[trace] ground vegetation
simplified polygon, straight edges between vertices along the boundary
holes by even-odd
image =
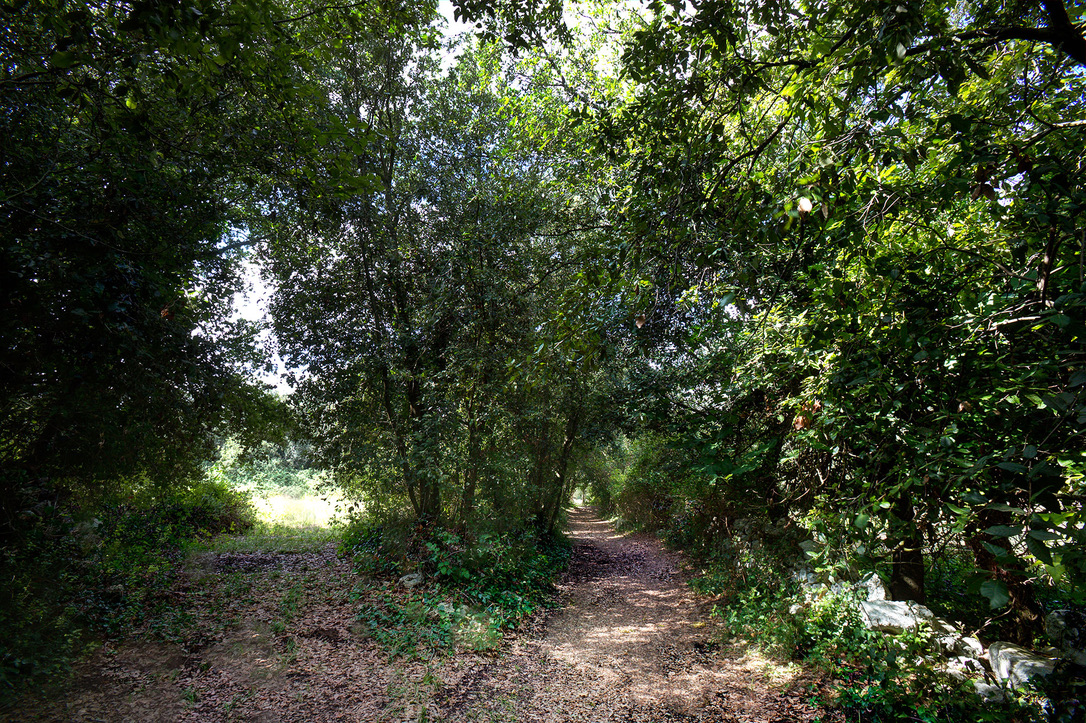
[[[512,626],[537,619],[571,550],[562,540],[565,509],[577,488],[626,525],[656,531],[700,563],[699,594],[715,596],[721,637],[758,635],[780,655],[816,662],[847,683],[839,700],[868,716],[970,715],[970,690],[946,692],[910,659],[866,637],[831,600],[801,607],[788,581],[793,566],[841,583],[876,574],[894,599],[925,603],[986,639],[1045,645],[1044,616],[1085,604],[1086,306],[1084,191],[1086,10],[1071,2],[827,2],[792,0],[565,4],[467,0],[453,7],[477,32],[452,41],[433,2],[41,2],[0,7],[0,231],[0,571],[10,583],[0,594],[0,678],[6,694],[56,671],[92,643],[166,620],[157,631],[197,650],[211,638],[183,634],[192,557],[208,546],[220,566],[229,546],[293,537],[266,524],[248,537],[216,538],[258,525],[249,495],[333,495],[343,562],[322,547],[319,563],[365,581],[332,585],[336,604],[355,604],[361,630],[402,660],[458,648],[497,649]],[[267,329],[234,315],[242,260],[255,262],[271,295]],[[299,646],[284,634],[318,584],[303,575],[282,592],[269,632],[287,657]],[[266,330],[289,370],[291,395],[273,396],[254,376],[267,368]],[[237,565],[286,564],[280,550]],[[333,646],[347,632],[330,629],[310,633]],[[898,640],[912,654],[924,640]]]

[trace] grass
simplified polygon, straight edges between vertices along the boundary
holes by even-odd
[[[297,528],[310,527],[327,528],[336,526],[337,507],[341,504],[341,500],[326,494],[321,496],[310,494],[299,497],[283,494],[272,494],[267,496],[259,497],[254,496],[254,503],[260,520],[270,525],[289,528]]]
[[[210,539],[196,542],[192,546],[192,552],[242,553],[277,552],[294,553],[315,552],[340,539],[343,528],[337,516],[336,507],[342,502],[329,494],[320,496],[310,493],[300,497],[276,493],[262,495],[254,492],[252,502],[257,511],[257,522],[245,535],[218,535]]]
[[[192,548],[193,552],[242,553],[277,552],[292,553],[315,552],[338,540],[341,533],[338,528],[296,528],[279,525],[270,525],[260,522],[248,533],[241,536],[221,535],[195,543]]]

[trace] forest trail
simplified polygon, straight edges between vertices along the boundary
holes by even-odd
[[[303,552],[219,552],[202,557],[171,594],[191,599],[186,620],[174,621],[189,637],[174,643],[154,642],[146,636],[102,649],[78,669],[68,689],[29,701],[0,717],[4,721],[141,723],[198,722],[317,723],[327,721],[377,721],[397,723],[428,721],[591,722],[708,721],[745,722],[810,721],[822,713],[809,699],[822,693],[825,682],[733,646],[716,647],[707,606],[684,585],[680,558],[649,535],[619,534],[588,507],[570,511],[569,529],[574,547],[569,569],[560,582],[559,607],[536,615],[492,652],[462,652],[396,659],[380,648],[357,621],[356,579],[347,560],[336,556],[334,544]]]
[[[447,671],[432,720],[454,721],[621,722],[683,721],[772,722],[812,720],[827,713],[808,702],[824,683],[737,647],[715,645],[708,601],[699,600],[682,579],[680,554],[667,551],[657,539],[643,534],[619,534],[590,507],[569,511],[569,532],[574,548],[569,570],[559,584],[561,607],[548,613],[534,629],[520,635],[499,660],[458,661],[459,671]]]

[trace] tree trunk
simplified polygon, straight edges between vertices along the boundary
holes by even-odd
[[[567,421],[562,449],[557,464],[555,486],[547,516],[546,534],[553,534],[565,495],[568,478],[568,471],[569,461],[579,425],[580,409],[574,406]]]
[[[464,474],[464,482],[460,510],[460,526],[466,525],[469,518],[474,509],[474,503],[480,467],[482,463],[479,423],[472,417],[468,423],[468,440],[467,463]]]
[[[898,542],[892,553],[892,564],[890,584],[890,592],[893,600],[903,600],[924,603],[926,599],[923,547],[923,538],[915,522],[916,513],[910,497],[902,496],[894,506],[892,529],[896,527],[898,531]]]
[[[992,579],[1006,584],[1012,618],[1011,636],[1016,644],[1031,646],[1035,634],[1040,628],[1042,620],[1042,610],[1029,583],[1024,564],[1008,547],[1006,538],[998,538],[979,531],[997,525],[1009,525],[1013,521],[1008,513],[985,509],[978,518],[974,534],[968,540],[969,547],[973,552],[977,567],[989,573]],[[1006,555],[996,555],[984,543],[1006,551]]]

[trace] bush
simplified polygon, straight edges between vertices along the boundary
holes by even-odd
[[[1041,720],[1041,711],[1027,700],[1010,700],[1002,705],[981,704],[970,681],[958,681],[936,670],[937,646],[931,631],[890,636],[865,629],[854,601],[847,595],[827,595],[814,600],[806,600],[797,584],[781,574],[781,566],[736,569],[736,566],[709,562],[707,571],[691,583],[700,592],[725,596],[725,604],[714,607],[714,614],[724,619],[727,634],[748,638],[773,655],[814,664],[839,680],[834,706],[846,712],[846,719],[867,722],[912,721],[1013,721]]]
[[[242,532],[252,527],[255,516],[247,497],[220,483],[204,481],[183,489],[145,487],[120,500],[115,497],[86,502],[66,514],[51,506],[0,549],[0,573],[7,584],[0,587],[0,678],[0,697],[12,696],[22,685],[47,679],[59,673],[99,637],[123,634],[169,601],[164,596],[183,558],[186,545],[194,538],[225,532]]]
[[[355,519],[345,530],[340,549],[354,557],[360,572],[378,581],[383,580],[386,589],[368,597],[360,617],[377,638],[398,652],[410,648],[405,639],[433,647],[448,647],[455,638],[452,628],[467,622],[495,631],[516,626],[527,615],[549,602],[555,592],[554,579],[569,561],[570,545],[562,538],[543,538],[531,531],[466,533],[394,519],[380,522]],[[388,589],[398,577],[409,572],[421,572],[427,580],[424,588],[398,596]],[[426,619],[438,625],[421,625]]]

